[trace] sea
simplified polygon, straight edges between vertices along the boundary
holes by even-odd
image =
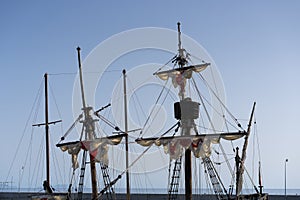
[[[165,188],[131,188],[131,193],[134,194],[165,194],[167,193],[167,189]],[[41,192],[43,191],[41,187],[37,188],[24,188],[12,187],[6,186],[8,187],[2,187],[0,188],[0,192]],[[268,193],[270,195],[284,195],[285,193],[285,189],[271,189],[267,188],[262,190],[264,193]],[[194,194],[213,194],[213,191],[205,188],[194,188],[193,191]],[[300,189],[286,189],[286,194],[289,195],[300,195]],[[67,187],[54,187],[55,191],[58,192],[65,192]],[[245,194],[255,193],[255,189],[245,189],[244,187],[243,192]],[[126,189],[124,188],[115,188],[115,192],[118,193],[126,193]],[[90,193],[92,189],[88,188],[85,188],[84,191],[86,193]],[[179,190],[179,194],[184,194],[184,190],[185,189],[181,188]],[[74,189],[73,193],[76,193],[76,190]]]

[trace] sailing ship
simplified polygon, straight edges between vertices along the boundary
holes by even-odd
[[[254,102],[247,129],[245,131],[240,124],[236,121],[237,130],[222,132],[215,129],[204,101],[195,81],[193,75],[198,74],[201,78],[201,73],[209,67],[211,63],[203,62],[200,64],[190,64],[190,54],[182,47],[181,36],[180,23],[178,23],[178,52],[172,60],[174,64],[173,68],[164,71],[158,70],[153,74],[163,81],[171,80],[172,85],[179,90],[178,97],[179,101],[174,103],[174,116],[177,121],[174,125],[165,132],[156,137],[139,137],[134,141],[138,144],[147,148],[143,153],[153,146],[163,146],[165,152],[170,156],[170,166],[173,165],[173,170],[170,169],[168,195],[168,199],[173,200],[178,198],[180,180],[183,167],[184,171],[185,200],[191,200],[193,196],[192,182],[194,177],[192,174],[192,155],[201,160],[201,165],[203,165],[213,191],[217,199],[267,199],[268,195],[262,192],[262,185],[260,181],[258,190],[254,183],[256,193],[245,195],[241,194],[243,182],[243,176],[245,169],[246,152],[254,114],[255,106]],[[99,114],[102,110],[110,106],[110,104],[98,110],[94,111],[93,107],[87,106],[84,91],[84,86],[80,55],[80,47],[77,48],[82,107],[82,112],[68,130],[56,146],[72,155],[73,174],[79,166],[77,159],[80,152],[83,152],[80,173],[80,177],[78,189],[77,199],[82,199],[84,179],[87,164],[91,165],[90,166],[92,193],[91,199],[100,199],[105,194],[108,199],[116,199],[113,186],[126,174],[126,191],[127,199],[130,199],[129,169],[136,163],[136,160],[129,165],[128,158],[128,136],[127,113],[126,84],[126,70],[123,71],[124,83],[124,96],[125,130],[123,131],[118,127],[114,127],[118,134],[105,137],[97,137],[95,133],[95,124],[99,119],[108,122],[103,116]],[[235,186],[230,185],[228,190],[224,184],[211,157],[214,145],[220,145],[220,149],[224,151],[221,145],[222,141],[231,141],[240,140],[244,138],[241,157],[239,154],[239,147],[234,147],[235,157],[235,177],[236,181]],[[108,170],[108,146],[121,144],[120,143],[125,137],[126,153],[125,157],[126,167],[118,176],[113,179],[110,178]],[[213,133],[206,133],[203,131],[199,131],[196,121],[200,119],[200,106],[203,107],[204,112],[207,116],[210,127]],[[83,124],[79,140],[68,142],[64,142],[66,138],[78,122]],[[104,183],[104,187],[99,193],[97,182],[97,170],[96,163],[100,164],[102,174]],[[192,99],[192,95],[187,95],[187,84],[195,88],[193,91],[199,96],[199,101]],[[72,182],[67,190],[71,193]],[[224,104],[221,102],[219,103],[227,110]],[[175,131],[172,135],[168,135],[171,131]],[[141,154],[137,159],[142,158]],[[86,161],[89,156],[89,162]],[[235,194],[233,191],[235,187]]]
[[[192,200],[192,181],[194,176],[192,174],[192,155],[201,160],[210,181],[212,187],[217,199],[267,199],[268,194],[263,194],[261,182],[259,186],[260,190],[254,185],[256,194],[241,195],[243,180],[243,176],[245,169],[246,152],[256,103],[254,103],[250,117],[247,130],[243,130],[241,125],[237,123],[238,131],[230,132],[219,132],[215,129],[195,81],[193,75],[200,73],[210,66],[210,63],[204,62],[200,64],[193,65],[189,63],[190,55],[182,46],[181,37],[180,23],[178,23],[178,54],[173,58],[174,68],[164,71],[159,70],[153,74],[164,81],[171,80],[174,87],[179,89],[178,97],[179,101],[174,103],[174,117],[178,122],[166,132],[157,137],[144,138],[142,137],[135,140],[140,145],[147,147],[155,145],[164,147],[165,153],[169,154],[171,163],[173,160],[173,170],[170,175],[168,194],[168,199],[176,199],[178,194],[182,164],[184,163],[185,200]],[[240,139],[244,137],[244,141],[241,158],[239,154],[239,146],[234,149],[235,153],[236,185],[235,184],[236,191],[234,195],[232,184],[228,190],[223,183],[214,164],[210,157],[212,153],[212,146],[216,144],[220,144],[223,140],[232,141]],[[207,115],[209,123],[214,133],[203,133],[198,130],[195,121],[200,118],[199,114],[200,104]],[[188,83],[196,88],[194,90],[199,96],[200,102],[193,101],[191,97],[187,95],[187,87]],[[170,136],[165,136],[172,131],[175,130],[174,134]],[[227,109],[222,102],[220,104]]]

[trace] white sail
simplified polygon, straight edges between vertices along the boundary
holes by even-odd
[[[178,159],[186,149],[191,148],[192,151],[195,157],[200,158],[209,157],[211,153],[211,148],[212,144],[218,144],[220,141],[220,139],[229,140],[235,140],[240,138],[244,136],[247,132],[237,132],[233,133],[229,133],[211,134],[205,134],[189,136],[161,137],[163,138],[141,138],[136,140],[137,143],[144,147],[150,146],[154,144],[158,146],[164,145],[164,152],[170,156],[170,159]]]
[[[169,70],[155,73],[153,74],[156,75],[161,79],[163,80],[167,80],[169,77],[173,78],[180,74],[183,74],[184,76],[184,78],[189,79],[192,77],[192,72],[200,72],[206,69],[210,64],[211,63],[206,63],[202,64],[195,65],[179,68]]]
[[[75,169],[79,167],[77,158],[80,151],[81,150],[89,151],[89,154],[94,158],[96,162],[101,162],[107,165],[109,161],[108,157],[108,153],[109,145],[117,145],[121,142],[123,137],[124,137],[124,134],[119,134],[121,135],[117,135],[108,137],[97,138],[93,140],[88,140],[72,142],[60,144],[56,144],[61,150],[65,152],[66,150],[71,156],[72,154],[72,167]]]

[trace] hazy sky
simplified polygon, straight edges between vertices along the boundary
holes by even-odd
[[[76,72],[77,64],[75,48],[79,45],[83,48],[82,58],[86,57],[91,50],[104,40],[111,36],[120,32],[135,28],[148,27],[160,27],[176,30],[177,21],[182,22],[183,32],[197,41],[205,48],[217,64],[225,86],[228,106],[236,116],[248,117],[253,101],[257,101],[257,110],[256,114],[259,129],[260,147],[263,165],[264,181],[265,188],[283,188],[284,158],[290,159],[287,165],[288,173],[288,188],[300,188],[299,182],[300,176],[298,171],[300,167],[298,142],[300,138],[298,131],[300,111],[300,81],[299,77],[300,71],[299,59],[300,47],[300,2],[295,0],[285,1],[130,1],[17,1],[9,1],[1,0],[0,5],[0,64],[1,68],[0,79],[1,102],[0,107],[1,135],[2,141],[1,152],[0,182],[5,179],[16,146],[20,138],[36,94],[44,73]],[[61,84],[52,86],[59,88],[58,103],[62,105],[62,116],[66,118],[71,110],[73,84],[75,75],[64,77],[55,77],[56,81]],[[72,119],[68,117],[65,128],[71,123]]]

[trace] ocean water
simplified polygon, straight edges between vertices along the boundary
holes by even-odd
[[[140,194],[167,194],[167,189],[165,188],[131,188],[131,193]],[[40,187],[41,188],[21,188],[13,187],[5,186],[7,187],[2,187],[0,188],[0,192],[41,192],[44,190]],[[263,192],[272,195],[284,195],[285,191],[284,189],[264,189]],[[213,194],[213,191],[210,190],[205,188],[194,188],[193,191],[194,194]],[[300,189],[287,189],[286,191],[287,195],[300,195]],[[54,187],[57,192],[65,192],[67,191],[67,187]],[[255,189],[243,189],[243,194],[246,194],[255,193]],[[124,188],[115,188],[115,192],[118,193],[126,193],[126,189]],[[84,192],[89,193],[91,192],[91,188],[85,188]],[[178,193],[184,194],[184,189],[180,188]],[[76,193],[76,190],[73,190],[73,193]]]

